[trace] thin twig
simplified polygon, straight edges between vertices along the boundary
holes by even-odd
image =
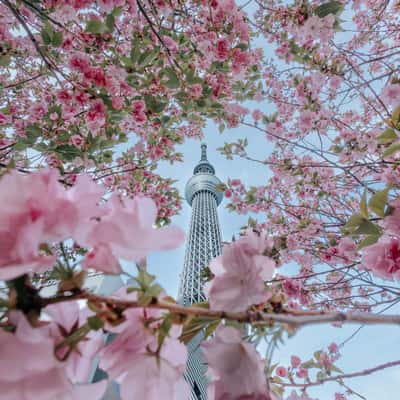
[[[384,369],[394,367],[400,365],[400,360],[396,360],[398,361],[393,361],[360,371],[352,373],[345,374],[324,378],[317,381],[305,383],[279,383],[284,386],[297,387],[301,387],[305,388],[311,386],[317,386],[322,384],[326,382],[337,381],[369,375]]]

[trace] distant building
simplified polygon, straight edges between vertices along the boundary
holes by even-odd
[[[203,269],[209,265],[211,259],[221,254],[222,246],[222,240],[217,211],[217,207],[221,202],[224,194],[216,189],[221,182],[215,175],[215,169],[207,159],[206,144],[201,144],[201,160],[194,168],[193,175],[186,184],[185,197],[188,203],[192,208],[192,215],[187,239],[184,263],[179,289],[178,302],[188,306],[194,303],[204,301],[205,297],[203,293]],[[189,354],[185,376],[192,388],[190,400],[207,400],[207,382],[205,374],[207,369],[199,347],[204,334],[200,333],[188,344]]]
[[[94,293],[104,295],[110,295],[118,289],[123,286],[123,281],[119,275],[106,275],[102,273],[93,271],[88,273],[85,282],[85,289]],[[43,282],[39,281],[36,284],[42,288],[40,292],[41,296],[47,297],[54,296],[57,291],[57,285],[58,281],[56,280],[43,279]]]

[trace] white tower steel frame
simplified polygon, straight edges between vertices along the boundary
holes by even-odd
[[[178,298],[180,303],[187,306],[204,300],[202,270],[209,265],[211,259],[221,254],[222,246],[222,237],[218,219],[217,208],[222,200],[224,194],[216,189],[221,182],[215,175],[215,169],[207,159],[207,146],[203,143],[201,147],[201,159],[194,169],[193,175],[186,184],[185,197],[192,209],[191,221],[187,238],[184,262]],[[189,354],[185,376],[192,388],[190,400],[207,400],[207,384],[205,373],[207,368],[202,357],[199,345],[203,337],[202,331],[188,344]]]

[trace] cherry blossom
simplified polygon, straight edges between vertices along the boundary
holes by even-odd
[[[398,105],[400,102],[400,84],[391,84],[387,86],[386,86],[382,92],[382,99],[389,105]]]
[[[263,364],[259,355],[251,344],[242,341],[241,335],[240,331],[232,327],[224,327],[220,326],[217,330],[214,338],[202,344],[203,352],[208,364],[209,371],[210,383],[208,395],[210,399],[220,400],[225,399],[270,399],[267,389],[263,372]]]
[[[299,367],[301,363],[301,359],[297,356],[293,355],[295,356],[291,356],[291,365],[293,368],[297,368]]]
[[[267,301],[270,296],[266,289],[264,282],[271,279],[274,271],[275,263],[270,257],[264,255],[264,252],[271,249],[271,241],[265,238],[265,234],[259,234],[252,232],[248,232],[246,236],[224,247],[223,251],[223,255],[218,257],[211,262],[210,267],[211,271],[214,275],[213,279],[206,285],[205,289],[209,298],[210,308],[219,310],[226,309],[233,311],[243,311],[253,304],[258,304]]]
[[[66,375],[63,363],[57,360],[54,355],[55,342],[50,335],[47,327],[37,328],[32,328],[24,316],[18,314],[15,334],[0,330],[0,339],[3,349],[0,361],[2,373],[1,382],[3,386],[3,397],[11,399],[27,399],[37,397],[50,400],[56,398],[67,400],[83,399],[88,397],[95,399],[101,399],[106,387],[106,380],[90,385],[73,385]]]
[[[100,356],[100,367],[108,373],[111,379],[117,379],[121,385],[121,396],[123,400],[127,400],[133,397],[151,400],[162,397],[173,400],[185,400],[189,394],[189,387],[183,377],[187,355],[186,347],[177,340],[181,330],[177,327],[172,327],[170,334],[165,340],[160,353],[157,353],[157,340],[155,327],[151,325],[151,318],[159,313],[148,312],[144,309],[135,309],[126,313],[127,319],[123,326],[116,328],[119,334],[114,341],[105,347]],[[121,290],[119,294],[126,298],[136,298],[134,293],[127,296]]]
[[[287,372],[286,368],[279,366],[276,370],[276,374],[280,377],[285,377],[287,376]]]
[[[76,344],[72,349],[67,346],[62,346],[55,352],[58,358],[62,360],[66,357],[66,365],[65,370],[68,377],[73,383],[87,382],[93,369],[94,361],[98,353],[104,345],[103,335],[99,332],[92,331],[86,335],[85,339]],[[48,326],[50,334],[55,343],[61,343],[67,336],[83,326],[87,322],[87,318],[94,315],[87,309],[81,309],[77,302],[69,302],[49,305],[43,311],[52,318]]]
[[[42,271],[52,266],[55,257],[40,253],[40,243],[61,241],[71,237],[78,230],[78,224],[88,220],[99,201],[103,190],[93,183],[89,183],[84,177],[78,180],[76,187],[66,191],[58,180],[58,175],[55,170],[48,170],[29,175],[24,175],[15,171],[3,177],[0,182],[0,195],[5,206],[1,218],[3,245],[0,275],[3,279],[9,279],[32,270]]]
[[[140,261],[147,256],[150,251],[167,250],[175,248],[183,242],[184,236],[180,229],[170,226],[154,229],[153,225],[156,219],[157,211],[155,204],[151,199],[137,197],[123,202],[115,195],[108,202],[106,208],[106,214],[102,216],[100,222],[94,221],[88,223],[79,241],[83,245],[93,246],[93,250],[87,255],[84,263],[85,267],[92,267],[108,273],[118,273],[121,271],[116,257],[134,261]]]
[[[364,249],[362,257],[362,265],[372,271],[376,275],[384,279],[392,280],[395,278],[399,279],[400,273],[400,242],[398,238],[382,237],[377,243],[367,247]]]

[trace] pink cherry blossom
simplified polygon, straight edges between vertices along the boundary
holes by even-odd
[[[57,360],[54,355],[54,349],[55,343],[49,334],[50,332],[47,326],[33,329],[23,315],[19,314],[13,318],[17,320],[15,334],[0,329],[0,343],[2,350],[0,357],[0,362],[2,393],[3,398],[18,400],[24,400],[38,398],[45,400],[52,400],[56,398],[62,400],[75,400],[88,398],[100,400],[106,388],[106,381],[101,381],[92,385],[73,385],[66,375],[64,363]]]
[[[118,274],[122,272],[122,268],[117,258],[113,255],[112,250],[106,243],[101,243],[93,247],[86,256],[85,260],[83,262],[83,266],[86,268],[90,268],[95,269],[111,274]]]
[[[313,123],[315,118],[315,113],[309,110],[306,110],[302,112],[299,119],[299,126],[302,132],[304,133],[308,131],[313,127]]]
[[[299,367],[301,363],[301,359],[297,356],[293,355],[292,357],[291,355],[291,365],[293,368],[297,368]]]
[[[225,61],[228,57],[229,53],[229,45],[227,40],[225,39],[219,39],[216,46],[216,51],[217,59],[221,61]]]
[[[66,373],[71,382],[76,383],[86,382],[93,367],[94,359],[104,344],[103,336],[101,332],[90,331],[86,336],[85,339],[79,342],[74,350],[70,352],[65,364]],[[94,313],[85,308],[81,309],[77,302],[72,301],[53,304],[46,307],[43,312],[51,317],[51,321],[48,326],[50,334],[55,343],[59,343],[65,338],[61,333],[66,331],[67,335],[74,333],[73,332],[87,322],[87,318]],[[62,360],[69,351],[68,345],[60,348],[55,354]]]
[[[281,366],[278,366],[276,370],[276,374],[280,377],[285,377],[287,376],[287,372],[286,368],[285,368]]]
[[[71,145],[72,145],[79,148],[83,146],[84,142],[84,140],[82,136],[78,135],[74,135],[72,136],[71,136],[69,141]]]
[[[44,170],[30,175],[20,173],[15,171],[4,176],[0,181],[0,198],[4,205],[0,220],[1,253],[0,258],[0,278],[9,279],[30,271],[41,271],[49,268],[54,263],[54,256],[42,255],[39,249],[41,243],[62,241],[76,235],[80,224],[88,222],[91,217],[99,216],[96,206],[105,190],[84,175],[78,177],[75,186],[67,191],[58,180],[58,173],[54,170]]]
[[[298,368],[300,369],[296,372],[296,376],[298,376],[300,378],[306,379],[308,376],[308,370],[305,368]]]
[[[363,249],[362,261],[362,265],[372,271],[377,276],[384,279],[393,280],[395,277],[400,279],[400,240],[397,238],[390,238],[384,236],[376,243]]]
[[[400,104],[400,84],[390,84],[384,88],[381,95],[386,104],[396,106]]]
[[[251,343],[242,342],[241,332],[233,327],[221,326],[217,328],[215,336],[210,340],[201,344],[203,352],[208,364],[210,384],[208,391],[208,398],[213,400],[260,399],[266,400],[270,398],[267,390],[265,377],[263,371],[263,363],[259,355]]]
[[[339,349],[338,345],[334,342],[332,342],[328,347],[329,352],[332,353],[336,353],[340,350]]]
[[[90,66],[90,61],[89,56],[83,53],[72,53],[72,54],[69,61],[69,65],[71,69],[81,72],[86,72],[87,70]]]
[[[223,255],[216,258],[210,263],[210,269],[215,276],[211,281],[206,284],[205,291],[209,298],[210,308],[220,310],[243,311],[253,304],[258,304],[267,301],[270,296],[265,287],[264,282],[272,277],[275,265],[275,262],[270,258],[262,254],[271,247],[271,242],[265,238],[264,233],[259,235],[253,232],[249,232],[246,236],[224,247],[223,251]]]
[[[197,83],[197,84],[192,85],[191,89],[192,93],[192,96],[197,99],[201,97],[202,93],[203,90],[202,85]]]
[[[227,188],[224,192],[224,196],[227,198],[230,198],[232,195],[232,191],[228,189]]]
[[[388,216],[387,216],[383,219],[382,224],[385,230],[385,233],[397,236],[400,234],[400,204],[399,200],[397,200],[393,202],[392,201],[391,205],[393,209],[392,213]]]
[[[123,6],[125,3],[125,1],[123,0],[98,0],[98,3],[100,10],[106,13],[110,13],[115,7]]]
[[[180,229],[170,226],[154,229],[154,225],[157,214],[156,204],[150,198],[139,197],[122,201],[115,195],[107,202],[107,214],[102,216],[100,221],[91,221],[86,227],[85,231],[81,233],[79,241],[81,245],[93,246],[93,250],[86,258],[84,265],[92,267],[107,273],[116,273],[120,272],[116,257],[137,262],[143,259],[152,251],[167,250],[175,248],[183,242],[184,234]]]
[[[111,379],[117,379],[121,385],[121,394],[122,400],[129,400],[133,398],[139,398],[145,400],[155,400],[161,398],[168,400],[186,400],[189,395],[189,387],[182,376],[185,369],[187,353],[186,347],[178,339],[180,332],[180,328],[172,327],[169,336],[165,338],[163,346],[159,355],[154,353],[158,345],[154,330],[149,322],[153,316],[158,315],[160,312],[141,309],[132,309],[125,312],[126,322],[121,326],[116,327],[119,334],[114,341],[103,349],[100,355],[100,367],[108,373]],[[116,294],[125,298],[136,298],[134,293],[126,295],[121,290]]]
[[[343,237],[345,238],[341,238],[338,247],[338,254],[343,257],[347,258],[351,258],[350,259],[354,257],[356,253],[356,245],[352,239],[348,237]]]
[[[106,109],[104,104],[101,99],[97,99],[92,102],[90,109],[85,116],[87,125],[94,135],[96,135],[101,127],[103,127],[105,123],[105,115]]]

